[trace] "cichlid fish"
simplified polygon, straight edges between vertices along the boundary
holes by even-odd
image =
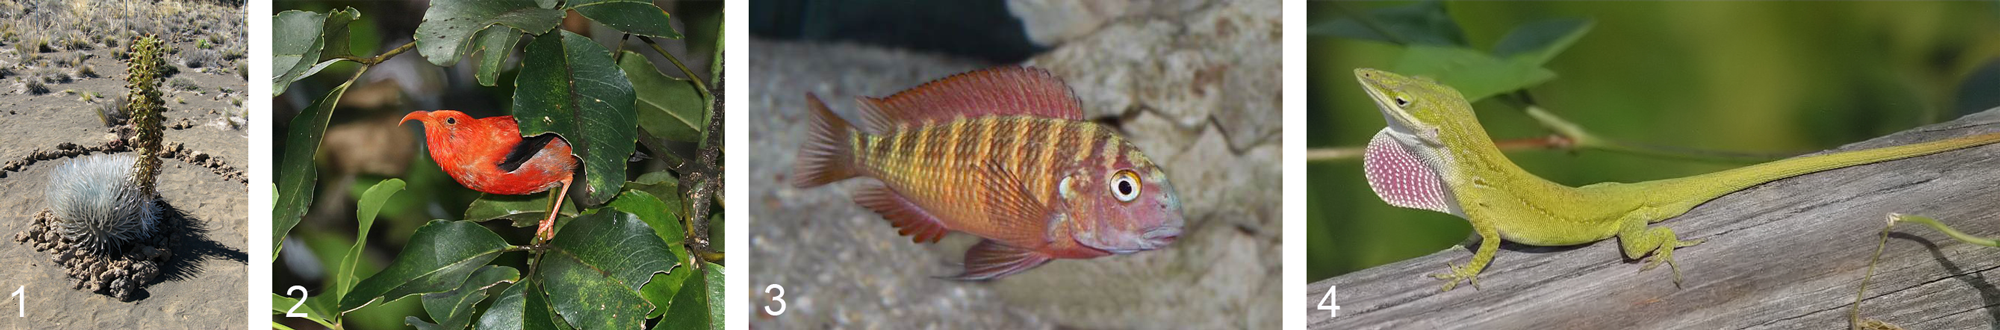
[[[807,94],[814,124],[797,157],[793,184],[804,189],[859,176],[875,178],[854,192],[854,201],[878,214],[917,243],[936,242],[950,231],[965,232],[985,239],[966,252],[964,270],[955,280],[987,280],[1022,272],[1058,258],[1083,259],[1164,248],[1179,237],[1184,222],[1177,196],[1165,173],[1136,148],[1104,126],[1084,120],[1080,104],[1066,84],[1045,70],[1019,67],[1004,67],[964,73],[936,80],[884,98],[859,98],[863,122],[858,128],[831,112],[815,95]]]

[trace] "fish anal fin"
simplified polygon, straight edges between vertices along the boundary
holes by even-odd
[[[966,252],[964,263],[964,270],[961,274],[944,278],[967,281],[979,281],[996,279],[1028,270],[1052,260],[1049,256],[1032,250],[1020,248],[989,239],[981,241]]]
[[[942,222],[928,212],[886,186],[878,182],[871,182],[858,189],[854,197],[855,202],[876,213],[896,227],[901,235],[912,236],[915,243],[933,243],[938,241],[949,232],[949,228],[945,227]]]
[[[900,124],[922,125],[949,121],[954,118],[970,118],[994,115],[1027,115],[1074,120],[1084,120],[1080,103],[1070,88],[1062,80],[1046,70],[1028,67],[1008,66],[962,73],[934,80],[884,98],[859,98],[870,131],[883,132]]]

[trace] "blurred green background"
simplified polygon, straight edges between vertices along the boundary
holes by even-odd
[[[1638,143],[1729,152],[1792,154],[1821,150],[2000,106],[2000,1],[1936,2],[1444,2],[1448,20],[1457,24],[1471,48],[1488,51],[1513,28],[1536,21],[1580,18],[1595,21],[1587,33],[1543,65],[1557,77],[1526,89],[1536,104],[1606,138]],[[1359,158],[1308,162],[1308,278],[1313,281],[1452,248],[1471,234],[1467,222],[1443,213],[1390,207],[1372,194],[1362,177]],[[1393,69],[1406,47],[1315,32],[1308,36],[1308,149],[1360,147],[1384,125],[1380,114],[1362,93],[1351,71],[1361,67]],[[1586,149],[1577,151],[1535,150],[1509,152],[1509,157],[1529,171],[1557,182],[1574,185],[1608,181],[1632,182],[1691,175],[1746,165],[1742,162],[1677,160]],[[1496,139],[1541,137],[1550,134],[1515,105],[1490,99],[1474,103],[1481,121]],[[1311,2],[1307,24],[1316,26],[1411,2]]]

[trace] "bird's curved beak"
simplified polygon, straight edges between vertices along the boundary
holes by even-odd
[[[402,118],[399,122],[399,126],[413,119],[422,122],[428,121],[426,120],[430,118],[430,111],[416,111],[408,114]]]

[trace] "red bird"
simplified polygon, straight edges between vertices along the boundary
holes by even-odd
[[[412,112],[405,116],[399,125],[414,119],[423,123],[429,152],[434,161],[451,177],[468,188],[485,193],[508,195],[527,195],[561,187],[547,218],[540,223],[535,237],[544,242],[550,238],[552,225],[572,181],[573,174],[578,164],[568,143],[551,133],[524,139],[513,116],[500,116],[474,119],[461,112],[450,110]]]

